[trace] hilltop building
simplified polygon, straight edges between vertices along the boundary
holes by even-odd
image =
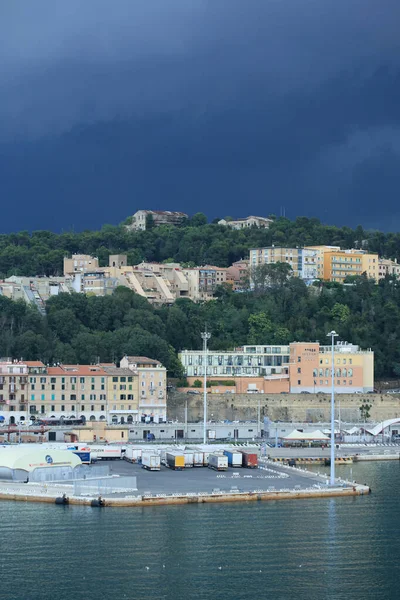
[[[247,216],[249,217],[232,220],[228,220],[222,219],[218,221],[218,225],[222,225],[236,230],[245,229],[251,227],[265,228],[269,228],[269,227],[273,220],[268,218],[256,216]]]
[[[151,216],[155,227],[166,224],[169,225],[180,225],[185,219],[189,219],[186,213],[174,211],[144,210],[139,210],[132,216],[132,224],[128,226],[128,229],[139,231],[145,231],[147,227],[148,217]]]
[[[323,346],[316,342],[294,342],[288,345],[268,345],[244,346],[231,351],[207,351],[207,376],[210,381],[229,381],[234,382],[237,393],[253,392],[276,393],[329,392],[332,384],[331,371],[331,346]],[[338,393],[370,392],[374,390],[374,354],[372,350],[361,350],[358,346],[344,342],[338,342],[334,347],[335,361],[335,388]],[[204,376],[204,352],[186,350],[181,352],[180,358],[190,385],[197,379]]]

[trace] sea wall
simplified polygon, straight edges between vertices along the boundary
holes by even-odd
[[[262,419],[266,415],[272,420],[306,422],[325,422],[330,420],[330,407],[331,399],[330,394],[208,394],[207,401],[209,419],[218,420],[256,420],[259,410]],[[340,411],[341,420],[345,422],[353,422],[363,420],[361,407],[366,405],[370,406],[368,420],[381,421],[387,419],[400,417],[400,395],[388,394],[337,394],[335,398],[336,404],[336,419]],[[187,405],[187,420],[193,422],[203,419],[203,394],[169,393],[167,408],[168,419],[185,421],[185,411]]]

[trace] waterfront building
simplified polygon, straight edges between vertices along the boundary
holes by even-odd
[[[184,220],[188,219],[188,215],[186,213],[174,211],[148,210],[140,210],[133,214],[131,225],[127,225],[128,229],[139,231],[145,231],[147,227],[148,217],[152,217],[154,227],[162,225],[180,225]]]
[[[209,381],[219,382],[222,387],[224,380],[234,384],[234,388],[237,393],[255,392],[274,393],[329,392],[332,384],[331,373],[331,346],[324,346],[316,342],[294,342],[288,345],[266,345],[246,346],[230,351],[207,351],[207,376]],[[372,350],[362,350],[356,345],[339,342],[334,347],[335,361],[335,389],[339,393],[371,392],[374,388],[374,354]],[[204,354],[202,350],[194,351],[184,350],[179,354],[189,385],[193,385],[194,381],[204,376]]]
[[[45,419],[81,419],[85,421],[98,421],[108,423],[128,423],[138,422],[145,417],[154,417],[158,420],[166,420],[166,370],[160,362],[146,357],[123,357],[120,369],[114,364],[84,365],[66,365],[62,364],[50,367],[39,361],[15,361],[4,359],[0,361],[0,421],[11,425],[23,422],[27,423]]]
[[[273,221],[273,220],[268,218],[256,216],[247,216],[249,217],[232,220],[228,220],[222,219],[218,221],[218,225],[225,226],[236,230],[245,229],[251,227],[264,228],[268,228]]]
[[[124,356],[120,362],[120,368],[125,369],[137,376],[138,411],[141,417],[151,417],[162,420],[166,420],[167,398],[167,369],[158,361],[147,357],[135,356]]]

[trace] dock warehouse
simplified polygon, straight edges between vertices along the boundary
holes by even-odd
[[[81,464],[80,458],[72,452],[64,450],[56,450],[38,447],[10,446],[5,446],[0,448],[0,480],[28,481],[30,478],[36,480],[40,479],[40,474],[47,470],[51,469],[60,474],[61,480],[66,471],[71,471]]]

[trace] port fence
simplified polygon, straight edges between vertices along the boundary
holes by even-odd
[[[98,465],[92,466],[84,465],[80,465],[74,468],[68,467],[35,468],[29,475],[29,481],[34,483],[53,482],[69,482],[82,479],[108,477],[110,474],[110,467],[107,465],[102,466]]]
[[[105,496],[115,494],[129,494],[137,491],[137,478],[130,476],[123,476],[119,477],[97,478],[74,481],[74,496]]]

